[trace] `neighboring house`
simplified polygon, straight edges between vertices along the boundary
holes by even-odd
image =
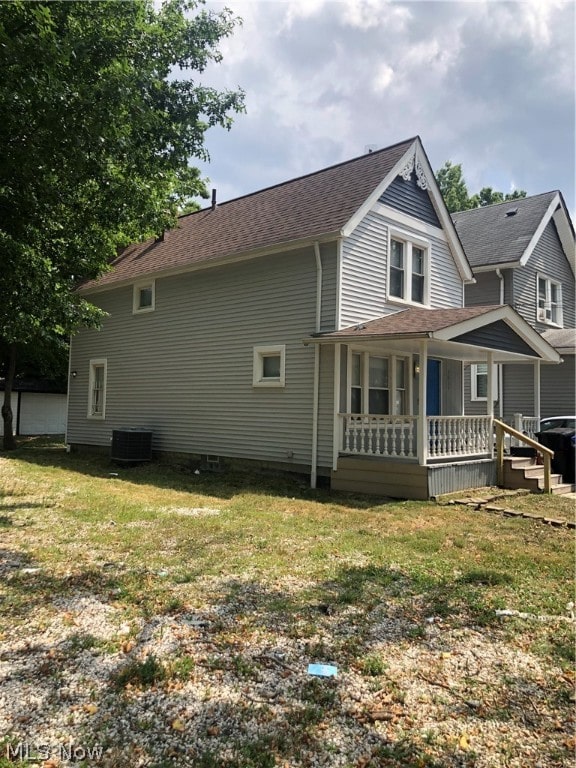
[[[67,397],[65,384],[51,379],[26,379],[16,378],[13,387],[11,402],[13,417],[13,428],[15,435],[27,436],[32,435],[41,435],[64,434],[66,429]],[[4,393],[4,380],[0,380],[0,392]],[[3,420],[0,418],[0,435],[3,435]]]
[[[515,310],[498,305],[464,308],[464,286],[474,277],[418,137],[390,147],[183,217],[163,238],[129,247],[114,261],[111,271],[82,287],[82,293],[106,312],[101,330],[83,330],[72,341],[67,441],[73,449],[89,446],[109,447],[113,429],[143,427],[152,431],[154,451],[184,453],[210,460],[248,460],[309,473],[314,487],[319,474],[330,478],[333,487],[415,498],[495,482],[491,402],[481,416],[464,416],[463,365],[467,362],[559,362],[559,355]]]
[[[523,414],[523,426],[529,434],[536,431],[539,417],[576,414],[575,343],[576,338],[575,267],[575,243],[574,230],[561,193],[556,191],[453,214],[452,218],[477,282],[465,287],[465,304],[471,306],[493,303],[509,304],[556,349],[563,359],[561,366],[543,364],[534,366],[519,364],[502,366],[494,375],[493,392],[496,413],[512,425],[516,422],[515,414]],[[484,364],[467,367],[465,379],[466,414],[485,412],[487,392],[487,372]]]

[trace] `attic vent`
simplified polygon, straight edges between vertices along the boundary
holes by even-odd
[[[506,212],[506,217],[510,217],[515,216],[518,212],[518,208],[516,207],[517,208],[510,209],[507,211]]]

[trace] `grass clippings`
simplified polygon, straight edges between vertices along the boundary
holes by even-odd
[[[29,765],[61,766],[237,768],[298,767],[489,768],[559,767],[573,764],[573,539],[569,529],[553,529],[529,520],[482,514],[465,507],[376,499],[309,489],[301,479],[233,473],[203,474],[156,464],[111,471],[107,457],[66,454],[61,444],[30,442],[15,452],[0,455],[0,768]],[[336,665],[337,677],[315,678],[307,674],[308,664]]]

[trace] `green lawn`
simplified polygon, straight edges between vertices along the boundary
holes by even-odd
[[[78,675],[85,675],[85,690],[71,694],[73,703],[53,705],[57,724],[25,725],[15,703],[0,724],[8,744],[27,738],[45,739],[64,722],[77,741],[105,745],[99,765],[173,765],[245,767],[326,765],[331,766],[529,766],[534,749],[545,766],[567,766],[572,747],[569,718],[574,640],[567,605],[574,600],[572,532],[527,521],[430,503],[391,501],[308,489],[306,479],[234,472],[196,474],[183,463],[178,467],[154,464],[126,469],[112,466],[106,457],[66,454],[61,445],[30,441],[13,454],[0,454],[0,509],[2,588],[0,607],[0,658],[19,666],[24,642],[44,650],[26,661],[31,686],[37,686],[39,673],[46,695],[74,689]],[[337,679],[308,677],[307,663],[324,662],[338,666]],[[130,724],[130,737],[113,726],[122,710]],[[54,668],[42,673],[47,653]],[[523,615],[498,616],[505,608]],[[90,661],[90,674],[79,672]]]

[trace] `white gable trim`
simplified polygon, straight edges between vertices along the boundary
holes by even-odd
[[[435,339],[449,341],[456,337],[490,324],[501,319],[536,352],[540,358],[548,362],[560,362],[560,356],[548,342],[508,305],[503,305],[486,313],[429,334]]]
[[[373,209],[375,212],[395,221],[399,224],[409,227],[413,230],[442,241],[447,242],[448,239],[444,230],[435,226],[429,224],[415,217],[409,215],[398,210],[377,202]]]
[[[349,236],[360,222],[376,204],[381,196],[394,179],[403,172],[415,170],[421,186],[429,191],[437,215],[444,231],[448,245],[462,279],[474,282],[472,271],[457,234],[455,228],[437,185],[433,172],[418,137],[374,191],[344,226],[342,232],[343,236]],[[394,216],[399,215],[395,210]]]
[[[428,184],[428,190],[431,196],[433,205],[437,215],[447,236],[447,241],[458,269],[463,280],[469,281],[473,281],[473,273],[457,233],[453,222],[442,197],[435,179],[434,173],[429,163],[425,152],[419,139],[417,139],[416,158],[416,164],[420,163],[424,171]]]
[[[545,229],[550,221],[560,202],[559,194],[556,194],[549,205],[547,210],[541,220],[520,260],[520,265],[524,267],[532,254]]]
[[[416,139],[406,152],[363,204],[342,228],[342,234],[345,238],[350,235],[364,218],[373,208],[381,196],[387,188],[406,166],[408,162],[413,162],[416,150]]]
[[[559,209],[555,211],[552,217],[557,229],[560,240],[567,259],[574,274],[576,275],[576,245],[574,236],[574,232],[571,225],[564,205],[560,205]]]

